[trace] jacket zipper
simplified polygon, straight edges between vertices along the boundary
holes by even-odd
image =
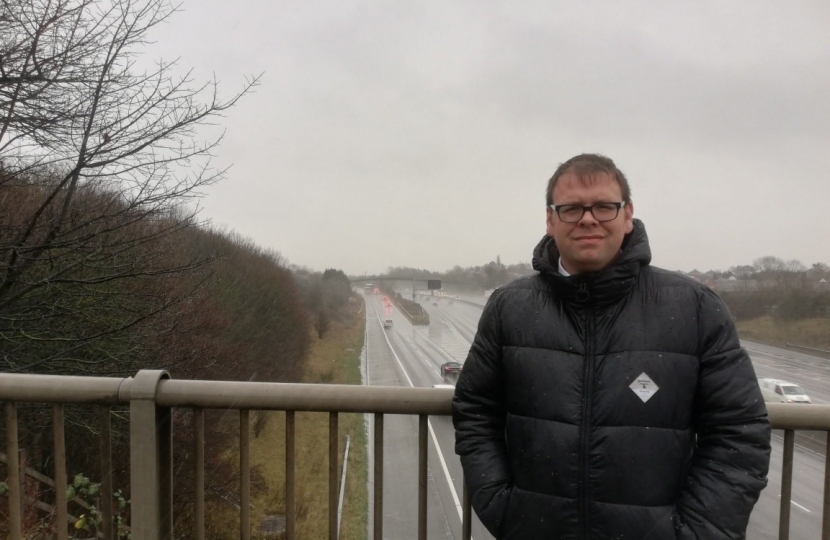
[[[588,458],[590,447],[590,439],[594,366],[594,322],[593,309],[589,306],[585,306],[586,325],[585,346],[585,358],[583,370],[584,386],[582,408],[580,466],[581,477],[579,495],[579,515],[582,526],[582,536],[583,540],[589,540],[590,534],[588,503]],[[586,303],[590,296],[584,281],[577,292],[577,297],[582,301]]]

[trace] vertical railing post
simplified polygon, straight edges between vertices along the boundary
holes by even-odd
[[[328,508],[328,534],[329,540],[337,540],[337,502],[338,460],[339,455],[338,434],[338,413],[333,411],[329,413],[329,485]]]
[[[196,540],[205,540],[205,432],[204,411],[201,407],[194,410],[194,435],[195,469],[194,473],[195,481],[195,513],[196,527],[195,536]]]
[[[830,452],[825,451],[825,468],[824,491],[823,506],[822,529],[821,540],[830,540]],[[828,431],[826,441],[828,446],[825,448],[830,448],[830,431]]]
[[[7,437],[7,459],[8,479],[9,525],[10,529],[9,534],[9,540],[19,540],[23,538],[22,529],[22,487],[20,471],[17,406],[15,402],[8,401],[5,405]]]
[[[285,451],[285,490],[286,540],[295,540],[295,411],[286,411],[285,415],[286,426],[285,430],[286,434]]]
[[[68,540],[67,522],[67,498],[66,494],[67,488],[66,458],[65,445],[65,413],[63,404],[54,404],[53,409],[53,440],[55,494],[56,540]]]
[[[102,518],[101,527],[103,535],[103,540],[113,540],[113,525],[114,521],[113,510],[112,446],[111,441],[111,423],[110,410],[109,406],[101,406],[99,409],[100,421],[101,422],[100,429],[101,437],[100,441],[101,463],[101,486],[100,490],[101,510]]]
[[[162,408],[156,407],[158,458],[157,464],[158,476],[158,491],[160,527],[158,538],[162,540],[173,540],[173,467],[172,426],[172,412],[170,408]]]
[[[247,409],[241,409],[239,413],[240,427],[239,426],[240,470],[240,540],[250,540],[250,481],[251,477],[250,464],[250,411]]]
[[[419,418],[418,445],[419,451],[418,478],[418,540],[427,540],[427,500],[428,466],[428,416],[421,414]]]
[[[384,445],[383,441],[384,429],[384,415],[381,413],[375,413],[374,418],[374,456],[375,460],[374,467],[374,499],[373,522],[374,540],[383,540],[383,480]]]
[[[131,535],[132,540],[172,539],[172,431],[170,409],[156,407],[156,393],[161,380],[170,378],[168,372],[161,370],[141,370],[136,375],[130,389],[130,413]]]
[[[783,449],[783,454],[781,484],[781,493],[779,523],[779,540],[789,540],[790,520],[793,466],[794,446],[794,438],[795,434],[794,430],[787,429],[784,434],[785,434]]]

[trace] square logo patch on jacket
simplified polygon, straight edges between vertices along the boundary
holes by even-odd
[[[629,386],[632,390],[645,404],[659,389],[656,383],[644,372],[635,379],[633,383]]]

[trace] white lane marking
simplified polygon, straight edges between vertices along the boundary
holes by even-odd
[[[443,314],[441,314],[446,324],[453,330],[455,334],[465,342],[468,346],[471,346],[471,342],[468,341],[460,332],[455,326],[452,322],[450,322],[448,318],[442,313]]]
[[[461,503],[450,476],[443,453],[429,419],[428,420],[428,428],[434,445],[443,471],[461,522],[463,523],[463,511]],[[386,340],[390,350],[395,358],[399,366],[403,372],[410,387],[415,387],[390,342],[385,331],[383,334]],[[375,311],[378,316],[378,320],[382,325],[376,306]]]
[[[463,509],[451,479],[441,448],[438,443],[437,439],[430,420],[428,418],[428,428],[439,458],[440,463],[446,477],[460,520],[463,524]]]
[[[791,500],[791,503],[796,506],[800,508],[809,513],[811,513],[811,511],[810,510],[794,501]]]

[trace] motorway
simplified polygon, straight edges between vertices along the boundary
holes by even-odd
[[[443,382],[439,374],[439,365],[450,360],[464,362],[470,342],[460,334],[457,327],[444,321],[441,307],[427,306],[432,323],[428,326],[413,326],[397,307],[384,306],[381,295],[366,295],[367,330],[365,370],[368,384],[390,386],[410,386],[429,387]],[[388,416],[384,417],[384,480],[383,538],[400,539],[417,538],[417,469],[418,457],[416,416]],[[463,477],[459,460],[454,451],[454,433],[450,417],[431,417],[429,434],[428,521],[427,537],[431,539],[461,539],[461,505]],[[467,313],[463,329],[472,324],[473,331],[482,307],[463,306],[459,301],[455,306]],[[471,534],[474,540],[488,540],[493,538],[475,517]],[[383,329],[383,319],[393,319],[393,328]],[[375,487],[370,480],[370,492]]]
[[[449,360],[464,361],[481,315],[484,299],[466,297],[461,300],[424,298],[420,301],[430,315],[430,326],[412,326],[396,307],[385,306],[380,295],[366,295],[367,326],[366,375],[368,384],[392,386],[430,386],[443,382],[438,371],[439,365]],[[389,416],[385,420],[384,451],[384,538],[417,538],[417,417]],[[458,458],[454,452],[454,432],[449,418],[435,417],[430,420],[429,467],[428,538],[461,539],[460,502],[462,494],[462,475]],[[814,444],[801,445],[797,438],[794,463],[790,535],[790,540],[813,540],[820,537],[824,473],[824,446]],[[830,361],[804,354],[744,341],[743,345],[750,354],[758,376],[784,379],[801,385],[815,403],[830,403]],[[777,540],[782,462],[782,433],[775,432],[768,487],[764,490],[750,520],[747,540]],[[474,540],[485,540],[493,538],[474,517],[472,536]],[[382,319],[393,319],[393,328],[383,329]]]
[[[824,474],[825,448],[814,444],[802,446],[797,443],[794,456],[790,536],[791,540],[813,540],[821,537],[821,529]],[[814,403],[830,404],[830,361],[790,350],[780,349],[743,340],[742,344],[749,353],[758,376],[781,379],[796,383],[803,387]],[[773,448],[768,487],[764,490],[751,518],[747,536],[748,540],[772,540],[778,538],[778,518],[779,512],[782,463],[782,447],[783,433],[777,430],[773,434],[772,444]],[[794,407],[803,406],[794,403]]]

